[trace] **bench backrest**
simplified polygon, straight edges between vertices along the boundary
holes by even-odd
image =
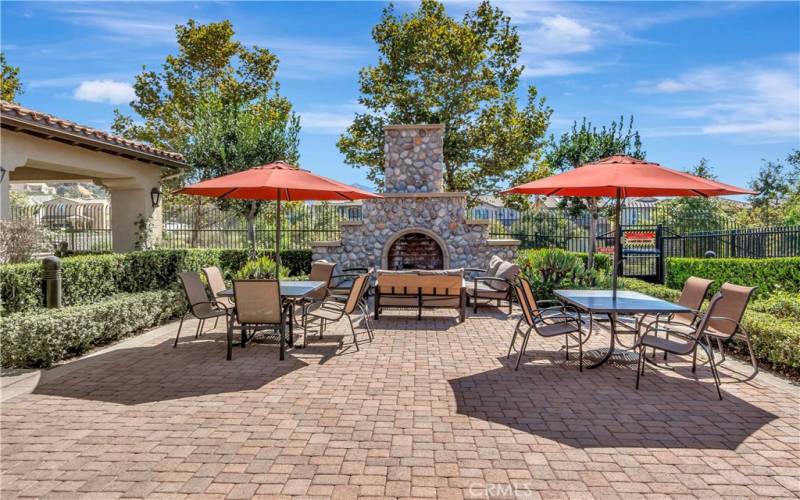
[[[463,285],[463,272],[459,271],[426,271],[390,272],[378,271],[377,276],[378,287],[381,294],[416,295],[420,293],[424,295],[451,296],[460,296]]]

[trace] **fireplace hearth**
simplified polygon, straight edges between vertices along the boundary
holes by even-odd
[[[440,124],[422,124],[417,125],[392,125],[385,127],[384,157],[385,161],[383,199],[364,200],[362,206],[362,218],[358,221],[345,221],[340,224],[341,239],[334,241],[317,241],[312,243],[313,259],[324,259],[335,262],[343,268],[358,267],[393,270],[415,269],[434,270],[454,268],[484,268],[493,254],[507,260],[514,260],[519,240],[493,239],[489,237],[488,221],[468,219],[467,193],[444,191],[444,126]]]

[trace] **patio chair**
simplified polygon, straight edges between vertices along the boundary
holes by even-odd
[[[341,268],[340,274],[333,275],[331,278],[329,290],[329,296],[341,301],[346,301],[355,278],[362,274],[372,274],[373,269],[366,267]],[[369,294],[369,288],[368,286],[367,297]]]
[[[205,286],[202,282],[199,274],[195,272],[180,272],[178,276],[182,284],[187,302],[187,308],[181,317],[173,348],[177,346],[183,323],[186,315],[190,313],[199,320],[195,336],[196,339],[201,334],[205,320],[213,318],[217,320],[221,317],[227,318],[231,308],[225,303],[218,300],[209,300]]]
[[[643,324],[644,328],[648,327],[652,324],[657,323],[662,326],[667,330],[674,330],[686,334],[690,334],[698,319],[701,307],[707,296],[710,286],[714,281],[696,277],[691,277],[686,280],[677,302],[680,305],[690,309],[690,312],[674,313],[666,315],[656,315],[654,319],[648,323]],[[670,333],[666,333],[667,339]],[[666,359],[667,353],[664,353]]]
[[[359,350],[355,329],[353,325],[352,316],[358,311],[364,316],[363,323],[371,342],[373,338],[373,331],[370,321],[366,302],[364,296],[369,285],[367,273],[356,277],[346,302],[342,302],[331,298],[322,302],[311,304],[303,319],[303,343],[305,347],[308,329],[311,323],[316,321],[320,322],[319,334],[321,339],[323,335],[322,322],[333,322],[338,321],[343,317],[347,318],[353,337],[353,341],[357,350]]]
[[[756,376],[758,372],[758,364],[753,349],[750,334],[741,326],[741,320],[756,288],[736,285],[729,283],[724,283],[720,289],[722,299],[710,322],[706,333],[709,338],[716,340],[721,356],[720,364],[725,361],[723,342],[734,339],[743,340],[747,345],[753,371],[749,378]]]
[[[312,263],[310,272],[308,276],[308,280],[313,281],[322,281],[326,283],[325,287],[316,290],[298,301],[302,308],[301,317],[305,315],[305,311],[310,303],[323,301],[328,296],[334,269],[337,264],[323,260],[319,260]]]
[[[696,325],[701,307],[707,296],[710,286],[714,281],[696,277],[690,277],[686,281],[676,303],[689,309],[691,312],[674,313],[666,315],[656,315],[655,320],[643,325],[645,328],[656,322],[666,327],[674,327],[685,332],[691,332],[686,328],[690,328]]]
[[[247,280],[233,280],[235,309],[228,324],[227,351],[227,360],[232,359],[233,330],[241,330],[241,346],[244,348],[248,340],[252,338],[257,332],[267,329],[274,329],[280,337],[280,356],[283,360],[285,337],[285,320],[284,309],[280,294],[279,280],[274,279],[251,279]],[[247,331],[252,331],[248,339]]]
[[[215,266],[210,266],[202,269],[207,281],[208,286],[216,300],[226,305],[230,309],[234,308],[234,303],[231,297],[218,297],[218,294],[227,288],[221,270]]]
[[[687,355],[692,354],[693,360],[693,372],[696,365],[696,355],[698,346],[702,348],[708,357],[717,392],[720,400],[723,400],[720,388],[720,382],[708,334],[713,320],[717,318],[723,306],[724,294],[719,292],[711,298],[709,307],[704,316],[700,319],[691,335],[678,334],[674,335],[678,340],[659,337],[655,334],[660,330],[665,331],[670,331],[655,324],[650,325],[639,339],[635,346],[638,350],[636,389],[639,390],[640,379],[644,374],[644,368],[646,364],[645,349],[649,347],[663,351],[667,353],[678,355]]]
[[[577,340],[579,352],[579,371],[583,372],[583,343],[580,312],[576,310],[568,315],[568,306],[559,305],[540,309],[536,301],[529,282],[523,277],[515,287],[517,296],[523,313],[521,320],[517,322],[512,338],[507,357],[508,358],[514,348],[518,333],[522,339],[522,344],[519,350],[514,370],[518,370],[523,355],[527,347],[531,332],[535,331],[539,336],[547,338],[563,336],[565,340],[566,357],[569,361],[569,338]],[[543,301],[539,303],[548,303],[551,301]],[[573,336],[577,333],[577,339]]]
[[[474,313],[477,313],[480,300],[486,300],[486,304],[495,299],[499,308],[502,301],[508,301],[508,314],[512,314],[513,292],[520,269],[516,264],[503,260],[497,256],[493,256],[487,270],[472,268],[463,269],[465,273],[485,273],[471,278],[472,284],[465,287],[468,302],[472,301]]]

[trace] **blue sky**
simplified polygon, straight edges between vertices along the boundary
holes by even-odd
[[[757,171],[763,159],[779,159],[800,145],[800,3],[638,3],[498,2],[519,29],[523,44],[524,84],[535,84],[554,110],[550,132],[558,134],[585,116],[598,125],[622,115],[634,115],[649,159],[676,168],[686,168],[706,156],[722,180],[744,186]],[[98,128],[108,129],[116,106],[127,112],[131,81],[144,64],[153,69],[175,50],[174,25],[192,18],[202,22],[231,19],[240,41],[269,48],[281,58],[278,76],[283,93],[291,99],[302,120],[301,161],[304,167],[346,182],[366,183],[363,171],[346,166],[334,143],[358,109],[358,69],[377,60],[370,29],[379,19],[384,3],[371,2],[281,3],[232,2],[210,3],[36,3],[3,1],[1,46],[11,64],[20,66],[25,92],[20,98],[21,104]],[[459,17],[474,3],[447,3],[448,12]],[[399,11],[413,10],[417,3],[398,3]]]

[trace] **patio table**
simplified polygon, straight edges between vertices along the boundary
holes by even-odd
[[[563,290],[553,290],[556,297],[578,309],[590,313],[590,318],[595,314],[607,314],[610,320],[610,340],[609,347],[590,351],[585,354],[597,354],[601,357],[598,361],[586,368],[595,368],[607,362],[613,357],[618,360],[635,361],[635,353],[627,349],[620,349],[616,347],[617,341],[617,319],[619,314],[668,314],[686,312],[691,312],[686,307],[634,291],[617,290],[616,299],[613,298],[612,290]]]
[[[301,299],[318,290],[328,285],[323,281],[300,281],[280,280],[279,284],[280,288],[280,295],[285,307],[290,315],[288,323],[289,325],[289,335],[288,342],[289,346],[293,346],[294,307],[291,306],[296,300]],[[228,288],[217,293],[217,297],[226,297],[230,298],[234,297],[234,292],[232,288]],[[284,360],[284,332],[280,333],[280,359]]]

